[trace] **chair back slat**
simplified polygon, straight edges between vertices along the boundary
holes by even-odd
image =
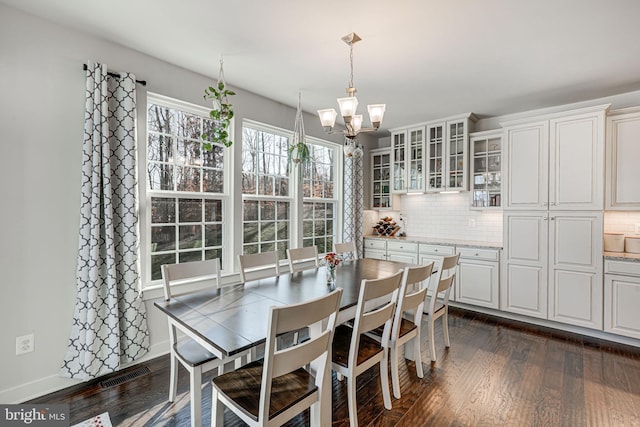
[[[358,259],[358,255],[356,246],[354,241],[348,241],[350,242],[335,243],[333,247],[335,253],[339,255],[347,253],[351,253],[352,259]]]
[[[308,246],[308,247],[289,249],[287,249],[287,254],[290,272],[295,272],[313,268],[317,268],[319,267],[317,246]]]
[[[161,266],[163,285],[165,300],[170,300],[172,295],[171,287],[179,283],[188,283],[207,280],[215,280],[215,286],[220,287],[221,272],[220,267],[220,260],[217,258],[214,259],[174,264],[165,264]]]
[[[279,270],[278,253],[275,251],[268,251],[255,254],[249,254],[239,255],[238,257],[242,282],[275,276],[279,275]]]

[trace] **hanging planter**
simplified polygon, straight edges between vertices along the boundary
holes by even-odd
[[[214,121],[212,128],[207,132],[205,131],[201,136],[204,141],[203,148],[206,152],[212,150],[212,143],[218,143],[230,148],[233,142],[230,138],[229,132],[231,121],[234,116],[233,106],[229,100],[229,96],[235,95],[235,92],[228,90],[224,79],[223,61],[221,58],[217,87],[211,86],[205,89],[204,99],[212,99],[213,107],[209,114],[210,118]]]
[[[303,165],[309,163],[311,159],[311,149],[305,141],[306,137],[304,127],[301,105],[301,95],[299,92],[298,97],[298,102],[292,141],[288,148],[288,164],[290,169],[292,165]]]

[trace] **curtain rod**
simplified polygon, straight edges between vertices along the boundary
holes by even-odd
[[[108,72],[107,74],[111,76],[116,78],[120,78],[121,77],[120,74],[113,72]],[[143,85],[141,86],[146,86],[147,83],[146,80],[136,80],[136,83]],[[83,70],[88,70],[88,68],[87,64],[83,64]]]

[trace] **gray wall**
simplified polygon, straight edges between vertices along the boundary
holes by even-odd
[[[0,210],[0,272],[2,276],[0,288],[0,321],[3,326],[0,331],[0,403],[15,403],[77,383],[57,376],[66,350],[75,301],[75,274],[78,236],[85,85],[85,74],[81,65],[90,59],[107,64],[111,70],[129,71],[148,82],[146,90],[201,105],[207,105],[202,97],[204,89],[217,78],[217,70],[212,70],[212,76],[203,76],[141,54],[125,47],[109,43],[0,5],[0,111],[2,206]],[[248,118],[287,129],[293,128],[296,109],[241,90],[236,90],[238,95],[233,98],[236,113],[234,154],[236,162],[240,161],[240,141],[242,118]],[[166,320],[147,301],[152,349],[150,357],[168,351]],[[35,352],[20,356],[15,356],[15,337],[35,333]],[[307,114],[305,118],[306,131],[310,135],[340,143],[342,139],[337,135],[326,138],[316,116]],[[143,89],[138,96],[139,106],[147,101]],[[240,238],[241,228],[236,226],[236,238]],[[237,197],[234,202],[238,208],[241,202]]]

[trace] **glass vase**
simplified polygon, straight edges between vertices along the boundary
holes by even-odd
[[[336,266],[332,264],[328,264],[326,267],[326,282],[327,286],[331,288],[335,287],[336,273]]]

